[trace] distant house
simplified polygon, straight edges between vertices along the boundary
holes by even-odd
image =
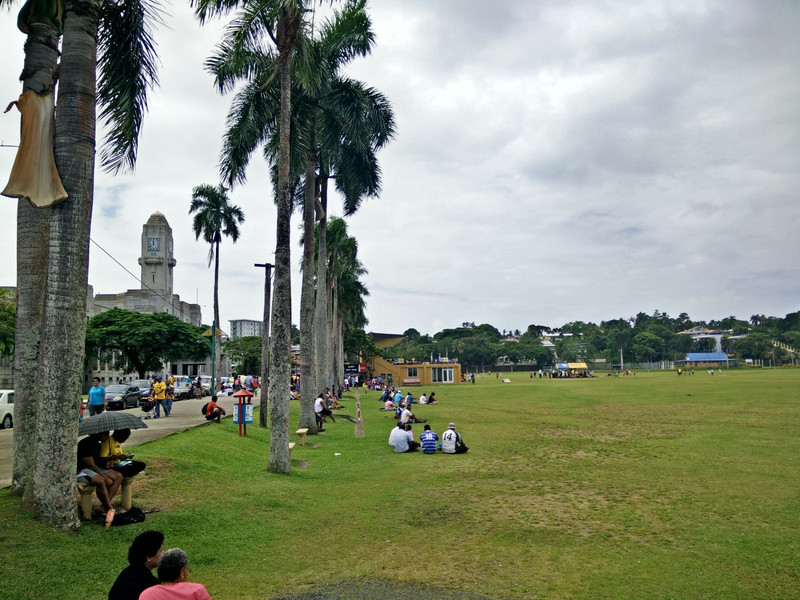
[[[729,366],[736,363],[735,359],[731,359],[723,352],[706,352],[702,353],[687,353],[685,360],[675,360],[676,366],[680,366],[686,368],[720,368],[724,366]]]

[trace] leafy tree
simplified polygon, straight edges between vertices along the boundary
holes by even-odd
[[[215,330],[220,327],[219,312],[219,248],[223,235],[230,237],[235,244],[240,235],[239,226],[245,219],[243,211],[237,206],[231,205],[227,194],[228,190],[221,184],[215,187],[205,184],[194,188],[190,205],[189,214],[194,213],[192,225],[197,240],[201,237],[210,245],[209,252],[209,267],[214,261],[214,319],[212,333],[214,337],[214,344],[215,354],[212,358],[216,366],[215,373],[219,378],[218,357],[220,353],[220,339]],[[216,393],[218,384],[214,380],[212,393]]]
[[[237,366],[236,373],[250,373],[250,374],[259,372],[261,363],[263,338],[260,336],[246,336],[229,341],[224,344],[225,351]]]
[[[491,342],[483,336],[473,336],[467,337],[459,338],[453,342],[453,346],[451,350],[451,355],[457,357],[461,363],[469,367],[474,370],[483,365],[494,365],[501,352],[499,344]]]
[[[736,341],[734,345],[735,352],[742,357],[763,360],[767,360],[771,358],[776,349],[770,336],[762,333],[751,333],[746,337]]]
[[[91,318],[87,325],[86,335],[87,355],[96,354],[114,364],[115,369],[125,372],[136,371],[141,379],[148,371],[157,372],[163,370],[163,362],[167,361],[171,362],[184,359],[197,360],[204,360],[209,354],[208,346],[201,336],[203,329],[182,321],[167,313],[146,314],[115,308]]]
[[[14,356],[16,314],[16,304],[11,298],[11,291],[0,288],[0,356],[11,358]]]

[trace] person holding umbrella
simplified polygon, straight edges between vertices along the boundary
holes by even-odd
[[[111,468],[111,461],[107,458],[101,458],[101,448],[103,436],[107,436],[111,430],[134,429],[139,429],[148,427],[139,417],[123,412],[106,412],[92,416],[81,421],[78,427],[78,435],[87,437],[79,441],[77,445],[77,478],[79,483],[90,483],[95,486],[97,496],[101,503],[105,512],[112,510],[111,501],[119,489],[123,478],[122,474]]]

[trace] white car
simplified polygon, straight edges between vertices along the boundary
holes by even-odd
[[[13,427],[14,392],[14,390],[2,389],[0,392],[0,428],[4,428],[8,429]]]

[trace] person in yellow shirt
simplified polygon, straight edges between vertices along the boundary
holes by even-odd
[[[166,398],[165,405],[165,411],[168,416],[171,412],[174,399],[175,382],[175,378],[173,374],[170,374],[167,379],[166,384],[165,382],[166,387],[165,394]]]
[[[153,385],[153,398],[155,401],[155,419],[160,418],[160,408],[164,409],[165,416],[169,417],[169,410],[165,404],[166,398],[166,386],[161,376],[157,376],[156,381]]]
[[[100,457],[110,461],[110,468],[118,472],[124,477],[133,477],[145,469],[146,463],[140,461],[132,460],[135,455],[125,453],[122,444],[128,440],[130,436],[130,429],[120,429],[114,431],[113,434],[109,433],[103,434],[101,438]]]

